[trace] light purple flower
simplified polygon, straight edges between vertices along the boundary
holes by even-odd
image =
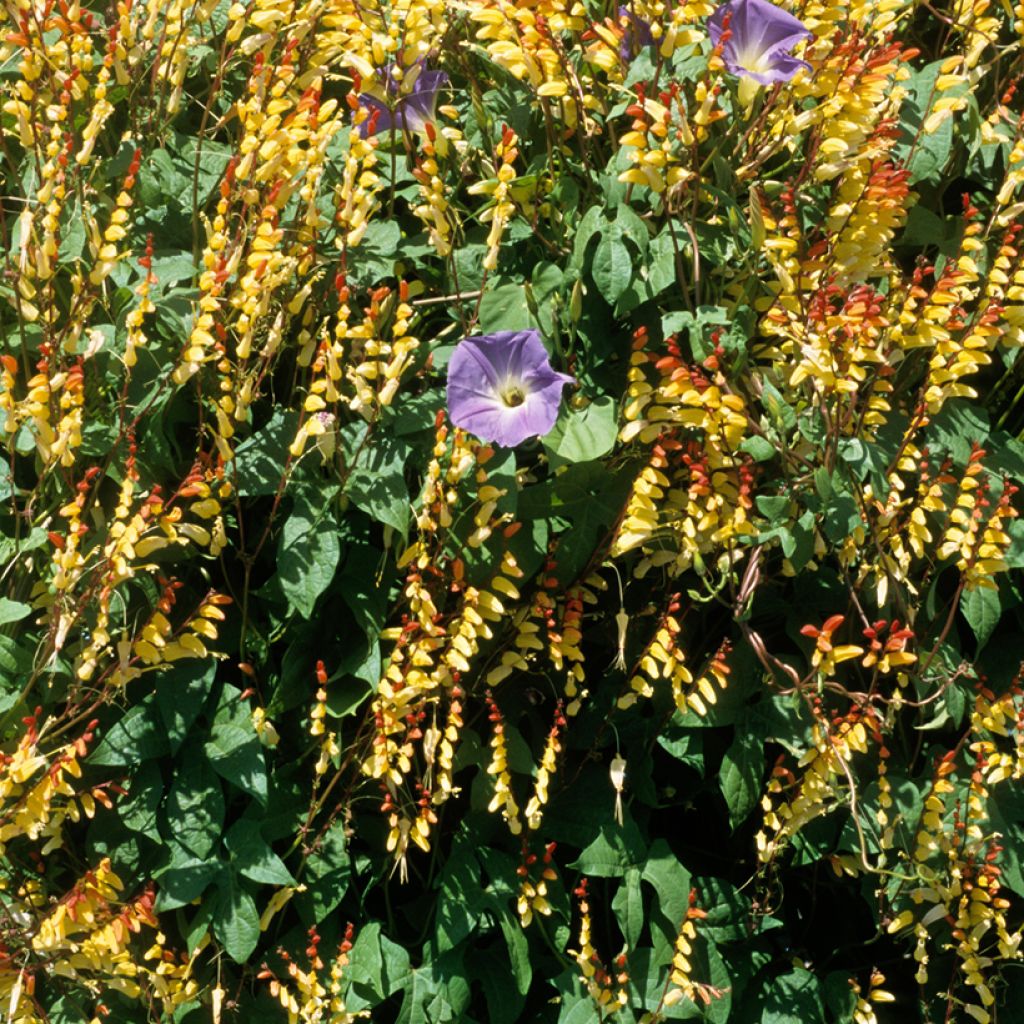
[[[628,5],[619,5],[617,12],[619,22],[623,27],[623,35],[619,51],[622,58],[627,60],[640,50],[654,44],[655,40],[648,21],[638,15]]]
[[[359,97],[360,104],[369,110],[370,116],[359,125],[358,130],[362,138],[395,130],[423,132],[427,123],[435,121],[439,91],[449,85],[449,78],[445,72],[425,69],[420,70],[410,90],[400,94],[398,84],[392,73],[395,65],[391,64],[382,70],[386,101],[371,93],[361,93]]]
[[[503,332],[466,338],[457,345],[448,365],[447,394],[449,416],[453,424],[472,433],[485,442],[493,442],[504,447],[515,447],[530,437],[547,434],[556,422],[564,386],[575,382],[573,377],[553,371],[537,329]]]
[[[726,67],[731,74],[752,79],[762,85],[791,80],[801,68],[809,70],[811,65],[792,56],[790,51],[803,40],[813,35],[797,18],[766,0],[730,0],[715,10],[708,22],[709,34],[714,45],[718,46],[727,27],[730,34],[724,44],[722,55]]]

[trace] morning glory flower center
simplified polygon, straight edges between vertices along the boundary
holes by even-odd
[[[465,338],[457,344],[448,364],[447,391],[449,417],[453,425],[471,432],[484,442],[512,449],[531,437],[545,436],[555,426],[564,387],[574,383],[574,378],[553,369],[539,333],[535,328],[521,331],[501,331],[486,335]]]
[[[520,383],[516,382],[507,382],[499,391],[499,396],[503,404],[509,408],[514,408],[524,404],[526,397],[526,392]]]
[[[771,63],[764,52],[757,52],[749,49],[741,53],[737,53],[736,58],[736,64],[748,72],[757,73],[763,73],[771,68]]]

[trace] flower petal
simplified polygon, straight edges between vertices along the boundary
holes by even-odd
[[[424,69],[420,72],[412,86],[412,93],[428,93],[435,97],[440,90],[449,86],[450,82],[449,76],[444,71]]]
[[[731,14],[730,25],[732,43],[740,52],[749,49],[758,53],[779,46],[790,48],[813,34],[796,17],[767,0],[731,0],[714,11],[709,22],[709,31],[713,31],[712,38],[717,46],[716,29],[719,37],[726,14]]]
[[[524,425],[523,409],[525,405],[513,409],[499,405],[489,410],[482,410],[457,422],[453,415],[453,423],[472,433],[483,441],[505,447],[516,447],[528,438],[534,433],[528,425]]]
[[[524,412],[521,418],[521,426],[526,432],[526,436],[544,436],[553,428],[557,419],[561,402],[563,389],[568,381],[573,380],[560,374],[557,378],[538,391],[531,392],[523,406]]]
[[[517,332],[499,332],[491,335],[467,337],[456,346],[448,365],[449,386],[454,384],[469,386],[478,378],[486,382],[491,391],[495,392],[507,377],[510,352],[518,336]]]
[[[391,131],[393,124],[392,113],[388,106],[376,97],[368,93],[364,93],[359,96],[359,103],[369,111],[369,117],[358,126],[359,137],[366,139],[371,135],[379,134]]]

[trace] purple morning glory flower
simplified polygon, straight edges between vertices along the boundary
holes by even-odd
[[[730,0],[715,10],[708,22],[709,34],[714,45],[718,46],[727,27],[729,34],[721,51],[727,69],[733,75],[749,78],[763,85],[791,80],[801,68],[809,70],[811,65],[792,56],[790,51],[801,41],[813,35],[797,18],[766,0]]]
[[[426,124],[434,121],[438,95],[441,89],[449,86],[449,78],[444,71],[420,70],[409,92],[399,95],[399,86],[392,73],[395,65],[391,64],[382,70],[386,101],[370,93],[361,93],[359,97],[360,104],[369,110],[370,116],[359,125],[358,130],[362,138],[395,130],[424,132]]]
[[[485,442],[493,442],[504,447],[515,447],[530,437],[547,434],[555,424],[564,386],[575,382],[573,377],[553,371],[537,330],[503,331],[488,335],[465,338],[457,346],[448,364],[447,397],[449,415],[453,424],[469,431]]]
[[[627,60],[640,50],[654,44],[655,40],[648,22],[637,14],[627,5],[620,5],[617,12],[619,21],[624,30],[619,52],[623,59]]]

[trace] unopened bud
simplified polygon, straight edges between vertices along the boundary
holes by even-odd
[[[573,323],[578,323],[581,318],[582,312],[582,301],[584,292],[584,288],[581,280],[577,279],[573,287],[569,304],[569,310],[570,318]]]

